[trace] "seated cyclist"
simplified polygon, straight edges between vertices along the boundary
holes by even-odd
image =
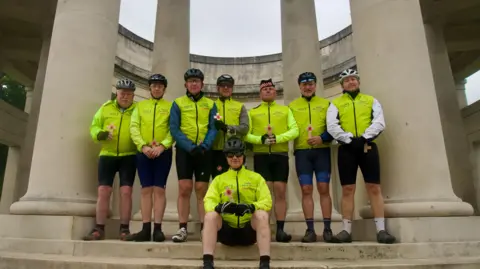
[[[263,177],[259,174],[249,170],[243,166],[245,157],[245,143],[237,137],[231,137],[226,142],[223,150],[226,155],[229,167],[228,171],[215,177],[208,189],[204,200],[205,216],[202,239],[203,245],[203,254],[204,269],[213,269],[213,255],[217,240],[224,245],[233,246],[248,246],[258,243],[260,258],[260,269],[270,269],[270,250],[271,234],[269,224],[269,215],[272,205],[272,198],[268,187]]]

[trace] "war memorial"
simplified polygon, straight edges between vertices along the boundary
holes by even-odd
[[[234,97],[249,109],[259,104],[258,81],[271,77],[278,88],[278,103],[287,104],[299,96],[297,75],[307,70],[315,73],[324,83],[318,83],[317,94],[331,100],[343,93],[337,77],[345,68],[357,69],[361,76],[362,91],[382,101],[387,128],[378,141],[380,151],[382,184],[385,200],[385,217],[388,230],[398,239],[395,245],[381,245],[375,242],[375,228],[360,172],[355,200],[356,204],[352,244],[298,243],[304,227],[300,190],[294,169],[289,169],[287,229],[294,237],[291,243],[272,242],[272,268],[445,268],[480,269],[480,101],[467,106],[465,94],[465,79],[480,69],[480,2],[476,0],[350,0],[352,25],[319,42],[313,0],[281,0],[282,53],[252,57],[214,57],[190,54],[190,0],[158,0],[154,43],[148,41],[118,24],[121,0],[0,0],[0,70],[27,87],[27,104],[23,112],[0,100],[0,142],[10,147],[0,206],[0,268],[52,268],[91,269],[199,268],[202,256],[198,225],[189,225],[189,242],[178,244],[169,241],[158,243],[119,242],[116,232],[107,233],[107,241],[87,242],[79,240],[94,224],[96,200],[98,146],[91,141],[88,130],[93,115],[100,105],[111,97],[117,79],[128,78],[137,84],[136,101],[149,98],[147,78],[151,73],[161,73],[168,77],[169,85],[164,98],[171,100],[185,94],[183,74],[190,67],[200,68],[205,74],[205,93],[214,100],[217,96],[215,81],[220,74],[231,74],[235,79]],[[216,268],[256,268],[258,256],[256,248],[233,248],[218,246],[216,256]],[[176,201],[178,189],[175,170],[173,165],[167,185],[167,207],[164,220],[165,234],[172,235],[178,227]],[[336,164],[333,160],[331,192],[334,200],[333,229],[338,233],[341,222],[340,207],[341,190]],[[135,230],[142,225],[139,203],[140,192],[137,179],[134,191],[134,214],[130,229]],[[113,198],[108,226],[118,227],[118,192]],[[316,201],[314,218],[321,219],[321,212]],[[191,222],[199,218],[192,205]]]

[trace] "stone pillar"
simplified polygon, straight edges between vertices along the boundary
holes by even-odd
[[[459,107],[461,109],[465,108],[468,104],[467,98],[466,95],[466,79],[463,79],[463,80],[455,82],[456,94]]]
[[[168,80],[168,85],[164,98],[171,101],[185,94],[184,81],[183,75],[190,66],[190,0],[163,0],[157,2],[157,9],[155,33],[153,54],[152,59],[152,73],[160,73],[166,76]],[[178,191],[178,183],[175,159],[175,148],[174,153],[172,167],[167,182],[166,190],[167,204],[164,217],[164,221],[178,221],[177,203]],[[191,206],[191,212],[196,214],[196,206],[195,199],[192,199]],[[135,219],[141,219],[141,213],[135,214]]]
[[[98,148],[93,146],[88,129],[95,112],[105,100],[105,93],[101,89],[109,92],[116,49],[120,0],[99,1],[93,0],[58,1],[49,51],[55,52],[48,59],[35,139],[30,178],[27,193],[16,203],[11,206],[11,214],[38,215],[94,216],[96,201],[97,161]]]
[[[15,196],[16,190],[18,185],[17,182],[17,176],[19,171],[21,151],[21,147],[10,147],[8,153],[7,162],[5,172],[3,185],[2,190],[2,194],[0,204],[0,213],[4,214],[8,214],[10,210],[10,206],[17,200]],[[26,97],[26,101],[24,110],[26,113],[30,113],[32,98],[32,93],[33,89],[30,87],[25,87]]]
[[[324,97],[324,90],[319,43],[316,19],[315,4],[313,0],[293,1],[295,0],[281,0],[281,7],[282,47],[282,55],[284,84],[284,101],[286,105],[295,99],[299,97],[299,92],[297,80],[299,74],[307,71],[315,73],[318,81],[317,86],[317,94]],[[288,200],[287,221],[304,221],[304,217],[301,202],[301,191],[295,169],[295,164],[294,157],[291,150],[289,158],[290,166],[290,177],[287,192]],[[315,190],[314,200],[315,210],[314,215],[316,219],[321,219],[322,215],[320,207],[318,202],[319,198]],[[334,210],[332,217],[335,219],[341,219],[339,214]]]
[[[387,217],[404,217],[467,216],[473,213],[472,206],[461,201],[453,192],[436,92],[426,35],[419,1],[378,0],[358,1],[351,1],[351,5],[354,47],[362,83],[362,89],[379,100],[383,107],[385,113],[387,128],[378,140],[381,162],[381,173],[383,181],[383,189],[386,200],[385,212]],[[365,218],[371,217],[370,208],[365,208],[361,214]],[[384,86],[388,84],[388,91]]]

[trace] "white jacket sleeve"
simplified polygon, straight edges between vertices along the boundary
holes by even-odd
[[[338,114],[338,110],[335,105],[331,103],[327,111],[327,130],[334,139],[342,143],[349,144],[352,140],[353,134],[349,132],[345,132],[341,127],[339,121]]]
[[[375,98],[372,106],[372,110],[373,118],[371,124],[365,131],[363,135],[364,138],[368,140],[372,140],[376,138],[380,133],[384,131],[386,125],[385,124],[384,116],[382,107],[380,103]]]

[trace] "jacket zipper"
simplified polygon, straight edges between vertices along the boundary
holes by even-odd
[[[198,122],[198,109],[197,102],[195,102],[196,114],[196,135],[195,144],[198,144],[199,129]]]
[[[240,204],[241,203],[240,198],[239,188],[238,175],[239,172],[237,170],[236,177],[237,193],[238,204]],[[240,216],[237,216],[237,228],[240,228]]]
[[[226,125],[226,120],[225,105],[225,101],[223,101],[223,114],[224,122]],[[226,138],[226,132],[223,133],[224,139],[224,144],[225,144],[227,139]]]
[[[153,122],[152,135],[152,141],[156,140],[155,139],[155,125],[156,115],[156,111],[157,101],[154,106]]]
[[[117,156],[119,156],[119,146],[120,138],[121,128],[123,120],[123,116],[125,111],[124,111],[122,112],[121,113],[121,117],[118,131],[117,142]]]
[[[307,101],[308,105],[309,121],[309,125],[310,127],[312,123],[311,116],[311,112],[310,101]],[[313,146],[310,146],[311,149],[313,149]],[[307,129],[307,135],[308,137],[308,132],[309,132]]]
[[[268,124],[270,127],[270,103],[268,103]],[[269,154],[271,154],[271,143],[269,146]]]
[[[354,118],[355,132],[355,137],[358,137],[357,123],[356,120],[356,112],[354,99],[351,97],[350,97],[352,101],[353,107]]]

